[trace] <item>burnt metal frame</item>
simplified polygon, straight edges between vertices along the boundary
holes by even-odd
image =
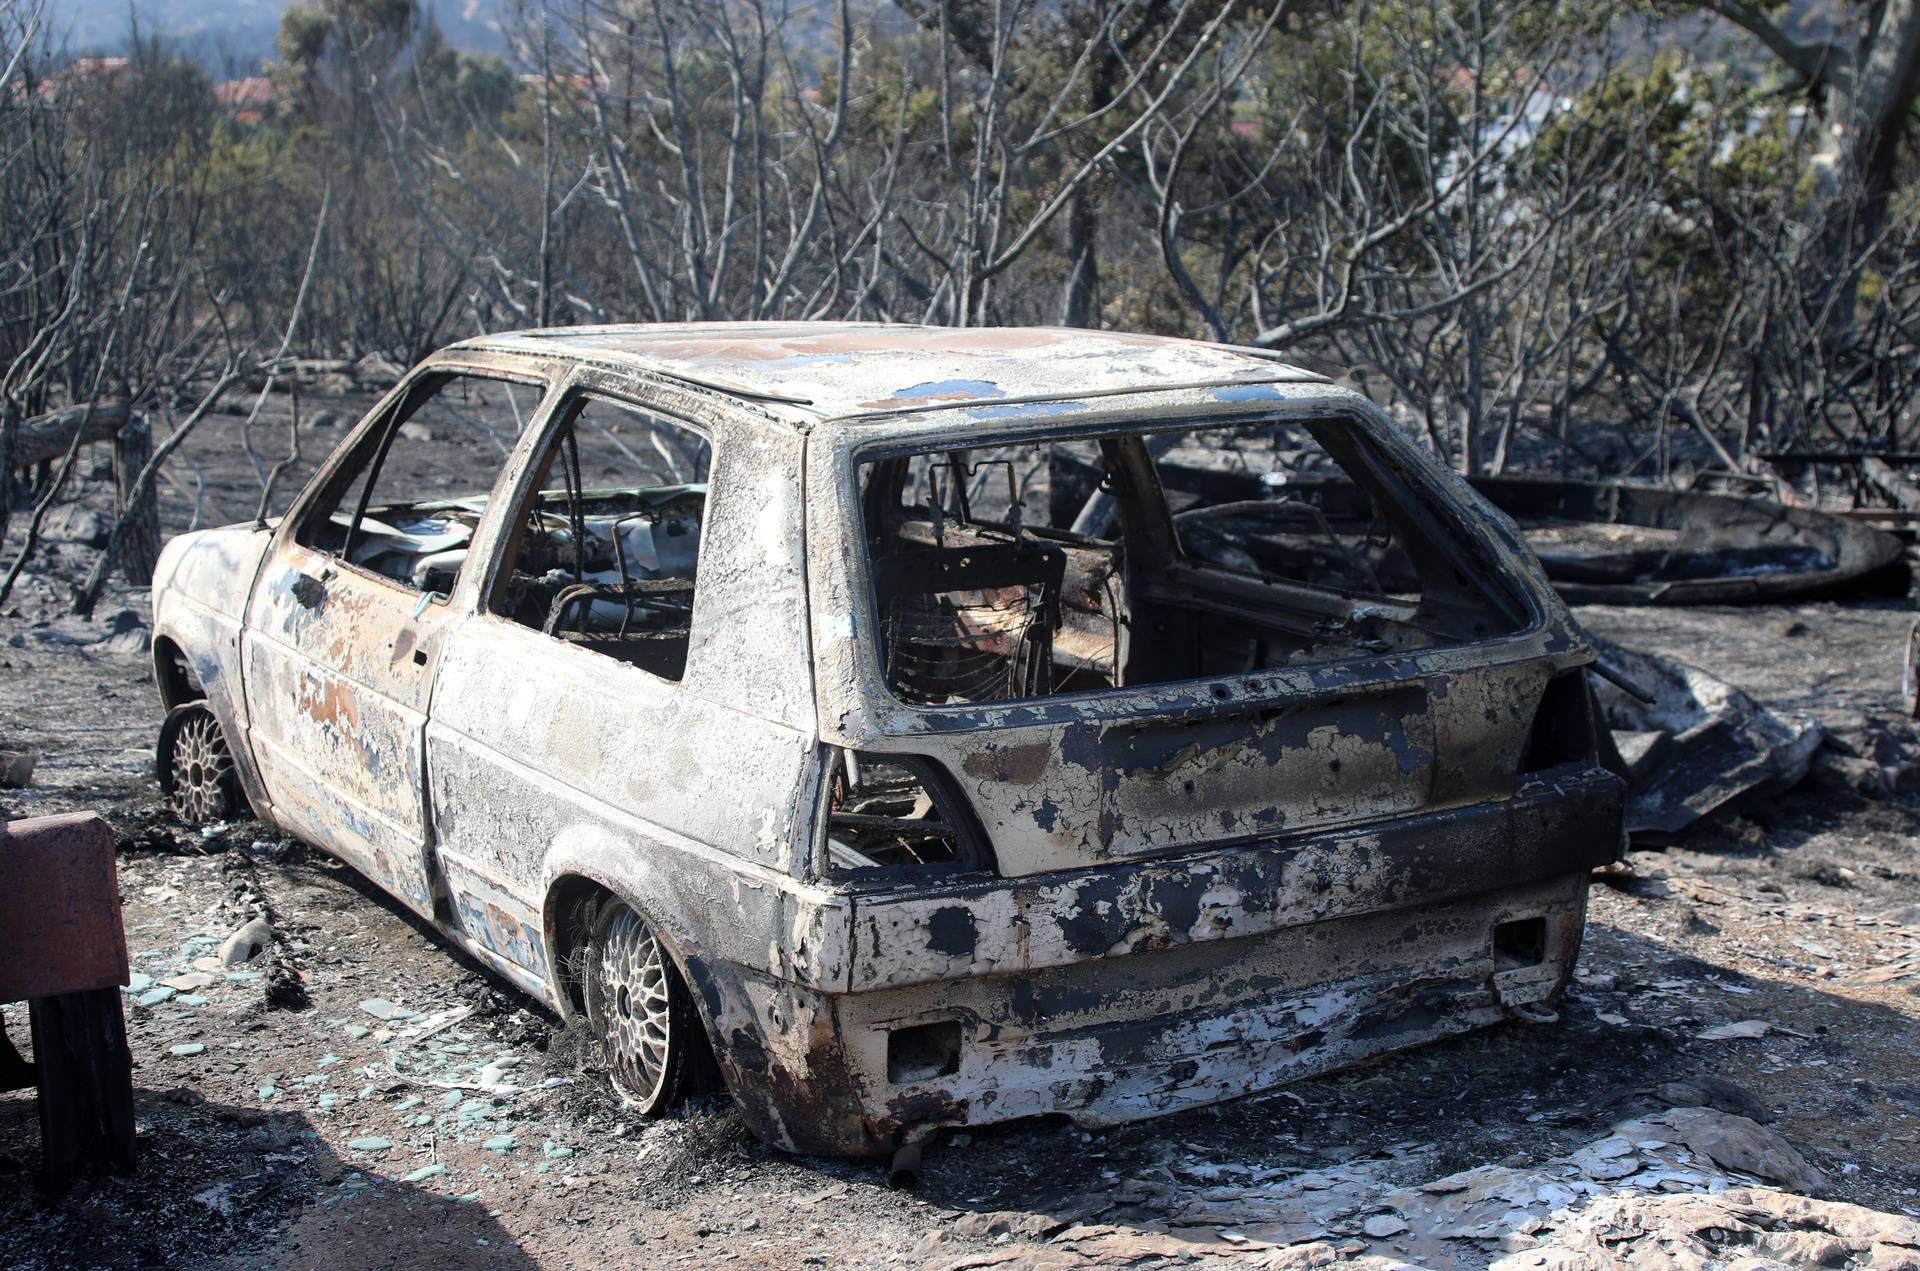
[[[367,463],[383,466],[392,438],[406,421],[403,408],[427,399],[438,385],[429,383],[462,375],[540,389],[540,396],[529,410],[521,444],[527,436],[543,431],[565,377],[563,369],[541,365],[525,357],[464,358],[443,353],[417,366],[371,408],[297,495],[274,532],[266,560],[289,542],[332,558],[336,566],[411,594],[419,594],[414,588],[349,560],[352,532],[337,550],[321,549],[308,541],[308,532],[323,505],[329,518],[355,477]],[[352,524],[356,531],[378,475],[377,465],[368,475]],[[514,460],[511,452],[501,460],[488,495],[488,510]],[[472,559],[471,553],[454,580],[456,588]],[[377,454],[363,457],[364,447],[374,444]],[[469,547],[480,541],[477,532]]]
[[[1365,440],[1352,441],[1349,456],[1330,451],[1337,460],[1350,457],[1389,489],[1404,496],[1404,509],[1419,516],[1406,535],[1418,545],[1444,554],[1448,568],[1500,576],[1483,524],[1464,516],[1442,530],[1432,509],[1461,494],[1436,488],[1396,450],[1410,444],[1385,429],[1372,427],[1357,409],[1300,413],[1262,402],[1259,409],[1241,411],[1212,409],[1182,419],[1171,414],[1143,419],[1139,410],[1075,418],[1069,426],[1053,416],[1002,427],[987,425],[849,444],[841,450],[836,474],[842,490],[841,506],[856,518],[858,542],[871,543],[872,492],[862,493],[860,471],[864,465],[924,455],[1040,441],[1086,440],[1135,443],[1120,447],[1122,465],[1110,467],[1119,505],[1140,504],[1146,492],[1160,492],[1157,470],[1143,443],[1151,435],[1278,423],[1343,427],[1359,430]],[[1152,685],[1081,690],[1020,702],[1044,719],[1109,718],[1141,688],[1165,689],[1236,683],[1257,694],[1266,675],[1258,672],[1226,676],[1204,676]],[[940,720],[941,731],[990,726],[983,711],[1005,703],[926,705],[904,701],[891,692],[879,642],[868,641],[861,661],[863,680],[892,709]],[[1461,647],[1459,655],[1477,665],[1490,648],[1519,648],[1545,628],[1549,615],[1526,588],[1504,589],[1488,587],[1488,602],[1501,606],[1511,619],[1507,633]],[[1163,565],[1185,561],[1164,495],[1143,500],[1160,515],[1123,518],[1130,564],[1135,554]],[[877,633],[881,610],[871,554],[855,552],[849,579],[855,629]],[[1382,680],[1395,680],[1390,655],[1364,654],[1343,665],[1380,667]],[[1203,700],[1185,713],[1203,716],[1220,712],[1220,702]],[[1465,498],[1484,509],[1488,506],[1467,487]],[[862,426],[879,416],[860,415],[847,421]],[[1249,704],[1236,696],[1235,710]],[[889,730],[907,737],[913,730]]]
[[[597,399],[632,410],[693,433],[709,447],[709,477],[715,464],[716,441],[714,431],[665,406],[647,402],[643,382],[624,369],[610,369],[583,362],[572,365],[553,377],[551,391],[542,404],[544,411],[523,435],[524,467],[497,494],[506,501],[505,529],[478,579],[478,611],[512,620],[501,607],[513,562],[517,558],[527,516],[541,494],[543,480],[561,450],[561,439],[570,435],[586,402]],[[526,355],[513,353],[497,356],[516,359]]]

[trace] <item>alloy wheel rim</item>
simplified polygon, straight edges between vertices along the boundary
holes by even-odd
[[[206,823],[220,820],[226,815],[232,762],[216,722],[210,714],[202,712],[193,715],[183,722],[174,741],[171,770],[173,779],[172,804],[177,814],[189,822]]]
[[[606,1053],[622,1092],[645,1103],[655,1097],[664,1079],[671,1032],[666,958],[658,942],[635,910],[623,905],[608,923],[597,968]]]

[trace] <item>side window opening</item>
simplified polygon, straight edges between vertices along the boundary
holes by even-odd
[[[1460,527],[1348,421],[1247,423],[1026,442],[882,458],[861,465],[861,499],[882,664],[888,687],[901,702],[932,706],[1039,697],[1248,673],[1460,643],[1517,630],[1525,614],[1476,564]]]
[[[683,678],[689,649],[711,456],[708,440],[689,427],[607,398],[581,395],[564,408],[560,427],[540,462],[536,490],[516,513],[508,567],[495,596],[494,611],[523,625],[675,681]]]
[[[296,529],[295,541],[358,565],[414,591],[448,593],[463,564],[501,466],[544,395],[543,387],[461,373],[424,376],[395,408],[385,423],[363,439],[362,447]]]

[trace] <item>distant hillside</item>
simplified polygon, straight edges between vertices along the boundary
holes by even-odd
[[[57,37],[64,37],[72,52],[111,54],[126,50],[130,10],[137,15],[143,32],[165,36],[217,74],[251,74],[261,59],[272,57],[279,20],[288,0],[49,0],[49,16]],[[1764,52],[1747,34],[1703,14],[1653,23],[1623,22],[1616,33],[1617,52],[1643,57],[1663,47],[1683,46],[1701,58],[1768,66]],[[453,46],[476,51],[504,52],[507,45],[500,28],[510,0],[422,0]],[[1780,24],[1793,35],[1822,38],[1849,10],[1848,0],[1792,0]],[[788,29],[806,41],[809,33],[819,35],[823,47],[831,41],[822,20],[831,0],[801,0],[790,7],[796,19]],[[887,10],[887,0],[857,0],[855,13]]]
[[[130,11],[138,20],[142,33],[164,36],[216,72],[242,73],[253,69],[261,59],[271,57],[285,0],[49,0],[48,19],[57,40],[62,39],[76,52],[117,53],[126,50]],[[430,12],[451,43],[460,48],[496,52],[506,49],[498,24],[507,0],[425,0],[422,7]]]

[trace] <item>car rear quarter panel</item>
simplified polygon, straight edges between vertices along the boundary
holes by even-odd
[[[428,765],[439,854],[460,926],[496,953],[524,965],[529,942],[540,944],[538,974],[557,976],[560,939],[549,898],[568,877],[589,879],[640,906],[687,966],[725,963],[828,986],[845,986],[846,906],[800,883],[820,768],[807,635],[800,473],[805,438],[794,428],[728,418],[709,402],[675,399],[672,413],[697,421],[713,442],[714,454],[687,673],[677,684],[497,616],[476,611],[451,632],[439,664],[428,728]],[[583,370],[570,385],[632,395],[633,385],[615,376]],[[525,494],[525,480],[516,473],[512,498]]]

